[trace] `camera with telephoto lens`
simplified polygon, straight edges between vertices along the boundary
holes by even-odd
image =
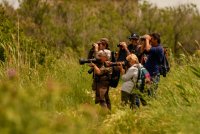
[[[80,58],[79,60],[79,64],[82,65],[86,64],[87,63],[91,63],[91,62],[95,64],[97,64],[101,63],[99,59],[94,58],[92,59],[88,59]],[[122,62],[112,62],[108,65],[106,66],[109,67],[120,66],[120,63],[124,66],[128,66],[128,61],[124,61]],[[94,68],[90,68],[88,71],[89,75],[90,74],[94,71]]]
[[[121,66],[128,66],[128,61],[122,61],[124,62],[110,62],[112,63],[108,66],[112,67],[116,66],[120,66],[120,63],[123,65]]]
[[[79,64],[82,65],[84,65],[86,63],[92,63],[90,62],[95,63],[99,63],[101,61],[95,58],[91,59],[86,59],[80,58],[79,60]]]
[[[86,63],[91,63],[91,62],[96,64],[100,63],[100,60],[95,58],[91,59],[87,59],[81,58],[79,60],[79,64],[82,65],[84,65]],[[90,74],[94,71],[94,68],[90,68],[88,71],[89,75]]]

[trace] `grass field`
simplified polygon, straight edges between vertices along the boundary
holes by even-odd
[[[37,68],[30,68],[29,66],[23,65],[19,67],[11,67],[6,64],[1,64],[0,85],[0,130],[1,134],[13,133],[18,134],[24,133],[29,134],[41,133],[42,134],[89,133],[114,133],[167,133],[181,133],[185,134],[192,133],[197,134],[200,130],[200,96],[200,64],[196,61],[185,62],[183,65],[173,64],[171,71],[166,78],[161,78],[161,80],[156,98],[149,99],[148,105],[136,110],[132,110],[120,107],[120,84],[117,89],[111,89],[110,93],[112,105],[112,110],[111,112],[101,109],[100,106],[94,104],[93,95],[91,88],[92,76],[86,73],[88,69],[87,65],[82,66],[78,65],[77,60],[68,57],[64,57],[58,60],[55,60],[51,67],[37,65]]]

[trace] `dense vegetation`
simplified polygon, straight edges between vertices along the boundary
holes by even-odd
[[[19,9],[15,10],[7,4],[0,5],[0,57],[1,61],[0,68],[0,133],[40,133],[44,134],[55,133],[198,133],[200,122],[200,97],[200,66],[198,56],[200,49],[199,40],[200,42],[200,17],[199,12],[194,5],[180,5],[178,8],[172,7],[161,9],[146,2],[139,4],[131,0],[125,0],[117,1],[113,0],[93,1],[63,0],[47,2],[40,0],[23,0],[20,5]],[[163,44],[169,47],[171,51],[170,60],[172,69],[167,78],[162,78],[159,87],[157,98],[149,100],[148,106],[133,111],[128,108],[120,108],[120,86],[116,89],[111,90],[112,111],[110,112],[103,110],[93,102],[93,93],[91,90],[91,75],[87,74],[88,66],[79,66],[77,62],[80,56],[86,56],[89,47],[101,37],[106,37],[110,39],[111,48],[115,51],[117,42],[123,40],[127,41],[127,37],[133,30],[141,34],[150,33],[155,31],[161,33]]]

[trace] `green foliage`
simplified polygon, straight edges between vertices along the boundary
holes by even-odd
[[[195,49],[199,49],[199,13],[194,5],[182,5],[177,8],[170,8],[160,9],[153,5],[147,2],[137,5],[137,1],[128,0],[114,1],[95,1],[61,0],[57,1],[27,0],[23,0],[19,9],[14,10],[7,5],[0,6],[0,59],[4,62],[0,62],[0,132],[4,134],[9,133],[53,133],[150,133],[199,133],[199,104],[200,86],[199,82],[200,70],[199,59],[194,58],[198,53],[193,56],[189,56]],[[97,41],[103,37],[109,38],[112,50],[116,49],[116,45],[119,41],[126,40],[127,36],[134,31],[143,34],[156,31],[162,33],[162,43],[171,48],[172,52],[177,52],[178,60],[174,60],[174,55],[170,55],[170,61],[172,65],[172,69],[167,78],[161,79],[158,91],[158,95],[156,99],[148,99],[148,106],[132,111],[128,107],[122,108],[120,105],[120,93],[118,89],[114,90],[110,90],[112,105],[112,111],[106,111],[95,105],[93,98],[94,94],[91,88],[92,76],[87,74],[88,66],[86,65],[82,66],[78,65],[78,57],[85,56],[92,43]]]
[[[13,39],[16,31],[14,23],[11,21],[11,17],[6,14],[6,12],[5,8],[1,5],[0,6],[0,23],[1,21],[0,26],[0,42],[1,44],[9,42],[13,42]],[[4,49],[1,45],[0,47],[0,59],[1,61],[5,61]]]
[[[182,66],[180,67],[176,66],[176,68],[173,68],[167,78],[162,78],[159,86],[157,98],[154,100],[150,100],[148,106],[143,107],[135,112],[127,109],[117,110],[108,117],[105,121],[107,123],[103,124],[104,133],[198,133],[199,129],[198,130],[199,120],[199,112],[198,108],[200,104],[199,103],[199,79],[195,79],[195,75],[191,72],[190,66]],[[194,64],[189,64],[194,68],[199,68],[199,64]],[[200,71],[195,69],[198,73]]]
[[[148,105],[136,110],[130,110],[129,107],[121,108],[120,105],[120,91],[112,89],[110,92],[112,104],[112,111],[110,112],[105,111],[98,106],[94,106],[93,93],[91,89],[91,75],[87,74],[88,69],[87,65],[81,66],[77,64],[77,60],[66,55],[56,60],[52,66],[46,66],[38,65],[37,68],[31,68],[27,65],[21,66],[19,69],[1,65],[0,98],[0,118],[1,122],[0,129],[2,133],[85,133],[168,133],[198,133],[199,119],[199,94],[200,96],[199,87],[200,87],[198,78],[200,73],[199,69],[200,65],[191,61],[189,65],[181,66],[173,65],[173,67],[167,78],[162,78],[159,86],[157,98],[148,100]]]
[[[99,38],[106,37],[110,39],[110,45],[112,49],[116,49],[116,44],[122,40],[126,40],[127,36],[132,32],[137,32],[140,34],[155,32],[159,32],[162,37],[162,43],[172,49],[172,52],[177,55],[183,50],[177,45],[178,41],[182,43],[184,48],[190,53],[194,53],[196,46],[194,40],[200,41],[199,40],[199,13],[195,5],[191,4],[185,5],[181,5],[177,8],[171,7],[160,9],[153,5],[147,2],[137,5],[138,3],[134,1],[86,1],[67,1],[61,0],[58,2],[50,1],[52,2],[37,0],[23,0],[20,5],[20,7],[16,12],[10,13],[10,8],[6,7],[5,13],[10,15],[9,18],[13,18],[13,22],[9,19],[3,19],[5,16],[0,18],[4,20],[3,32],[7,36],[2,40],[11,40],[11,37],[17,38],[17,30],[22,31],[27,35],[33,37],[41,44],[49,44],[46,46],[55,48],[61,51],[66,47],[70,47],[81,56],[85,56],[87,51],[86,49],[90,47],[91,43],[99,40]],[[5,29],[14,35],[10,36],[6,34]],[[19,29],[16,29],[19,25]]]
[[[20,23],[25,33],[42,41],[58,49],[62,50],[65,46],[70,47],[82,56],[86,55],[85,51],[87,52],[86,48],[88,48],[92,42],[96,42],[99,38],[106,37],[110,39],[111,48],[116,49],[116,45],[120,40],[125,40],[130,33],[135,32],[142,34],[155,32],[159,32],[162,37],[162,43],[166,46],[172,48],[172,52],[178,55],[181,50],[176,44],[181,41],[186,49],[191,53],[193,53],[195,48],[195,44],[193,40],[199,40],[199,18],[199,13],[195,5],[191,4],[185,5],[181,5],[177,8],[171,7],[160,9],[153,5],[147,2],[137,5],[139,3],[132,1],[86,1],[67,1],[61,0],[58,2],[50,1],[52,2],[46,2],[39,0],[33,0],[29,1],[25,0],[21,4],[20,8],[18,12],[20,16]]]
[[[78,114],[77,107],[81,107],[81,104],[87,103],[91,103],[91,98],[88,94],[89,87],[85,84],[89,83],[87,75],[83,75],[87,70],[84,66],[81,71],[77,71],[79,67],[74,60],[68,60],[64,58],[64,59],[56,61],[53,68],[38,67],[36,71],[36,69],[29,68],[29,66],[24,66],[19,70],[13,68],[9,68],[1,66],[2,77],[5,78],[0,81],[1,109],[0,107],[1,124],[0,127],[2,133],[50,133],[48,132],[54,133],[68,131],[73,133],[81,131],[80,130],[76,130],[76,126],[82,128],[87,120],[92,118],[90,114],[86,117],[81,121],[78,116],[73,114]],[[90,107],[92,106],[83,105],[83,107]],[[67,69],[72,68],[69,70]]]

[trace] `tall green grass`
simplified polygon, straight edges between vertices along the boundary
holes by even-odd
[[[72,58],[69,54],[64,55],[59,58],[55,55],[51,54],[46,57],[45,63],[42,65],[35,61],[35,66],[30,66],[27,63],[32,61],[26,60],[29,62],[21,62],[19,67],[13,63],[2,63],[0,67],[0,131],[2,134],[13,133],[31,133],[40,133],[44,134],[67,133],[130,133],[197,133],[200,131],[198,126],[200,125],[199,97],[200,93],[199,89],[200,85],[200,65],[197,60],[193,58],[185,63],[179,64],[174,64],[171,71],[166,78],[162,78],[159,87],[157,97],[148,101],[148,105],[136,110],[131,110],[127,107],[123,108],[120,105],[120,89],[121,85],[119,85],[117,89],[111,89],[110,93],[112,105],[112,111],[106,111],[99,106],[94,104],[94,94],[91,88],[92,76],[87,73],[88,67],[87,65],[79,66],[77,57]]]
[[[195,133],[193,134],[199,133],[200,130],[198,126],[200,125],[200,113],[199,109],[200,105],[199,100],[200,90],[200,65],[197,60],[193,59],[194,63],[190,62],[188,65],[180,66],[176,64],[172,66],[172,70],[166,78],[161,78],[161,80],[158,91],[157,98],[149,100],[149,105],[141,108],[139,110],[133,111],[126,109],[125,110],[117,109],[109,117],[105,119],[105,124],[102,124],[102,127],[105,133],[186,133],[184,134],[191,133]]]
[[[83,104],[91,103],[92,98],[89,94],[90,88],[89,84],[92,77],[86,74],[88,68],[87,66],[79,67],[78,60],[68,57],[68,55],[64,56],[60,59],[52,58],[55,55],[49,55],[50,59],[43,66],[34,61],[35,66],[29,66],[29,64],[22,62],[21,59],[11,63],[9,62],[2,63],[0,68],[1,72],[0,88],[1,104],[0,109],[1,125],[0,129],[2,133],[56,133],[60,131],[63,132],[72,132],[81,131],[75,126],[84,126],[78,116],[77,109],[79,105]],[[16,58],[14,51],[9,51],[9,56],[12,56]],[[21,62],[20,63],[19,67],[17,61]],[[27,61],[31,62],[30,58]]]

